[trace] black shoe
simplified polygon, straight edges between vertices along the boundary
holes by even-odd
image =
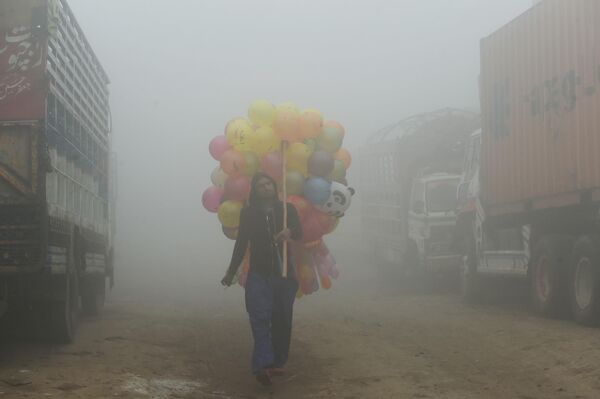
[[[265,386],[271,386],[272,382],[270,373],[268,369],[262,369],[256,376],[257,381],[262,385]]]

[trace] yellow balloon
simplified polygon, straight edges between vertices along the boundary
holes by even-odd
[[[281,143],[280,139],[275,133],[271,127],[265,126],[261,126],[256,129],[252,136],[252,147],[255,152],[259,155],[263,155],[270,152],[274,152],[279,151]]]
[[[276,110],[272,103],[264,100],[258,100],[253,102],[250,106],[248,110],[248,117],[252,123],[258,126],[270,126],[274,122]]]
[[[311,148],[307,145],[303,143],[299,142],[295,142],[290,144],[287,150],[287,161],[286,166],[287,170],[292,171],[296,171],[301,173],[307,176],[308,160],[312,154]]]
[[[254,132],[250,123],[248,120],[241,118],[237,118],[228,123],[225,134],[227,140],[230,145],[239,151],[252,151],[252,136]]]
[[[285,110],[291,111],[297,113],[299,113],[299,110],[297,106],[292,102],[284,102],[276,106],[276,111]]]
[[[219,206],[218,211],[218,216],[219,220],[224,227],[229,228],[238,228],[240,221],[240,213],[244,203],[237,201],[231,201],[229,200],[224,202]]]

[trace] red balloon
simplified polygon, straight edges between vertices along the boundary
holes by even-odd
[[[312,212],[313,208],[311,204],[301,196],[292,195],[287,197],[287,201],[292,204],[293,204],[298,214],[299,219],[301,220],[305,218],[306,214]]]
[[[220,205],[223,195],[223,189],[219,187],[213,186],[205,190],[202,196],[202,201],[203,205],[209,212],[216,213]]]
[[[228,200],[239,201],[243,201],[247,200],[250,192],[251,186],[250,182],[248,178],[249,177],[241,176],[230,177],[225,183],[224,190],[224,198]]]
[[[211,155],[215,160],[220,161],[221,158],[225,151],[231,148],[225,136],[223,135],[219,135],[211,140],[209,147],[209,151]]]
[[[275,180],[280,180],[282,176],[283,172],[282,167],[282,158],[280,152],[272,152],[264,155],[261,161],[261,170]]]
[[[310,215],[301,220],[301,223],[303,231],[302,242],[306,243],[315,241],[320,240],[324,233],[324,229],[317,216]]]

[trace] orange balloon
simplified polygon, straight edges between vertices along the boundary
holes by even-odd
[[[245,159],[242,153],[233,149],[229,149],[223,154],[220,162],[221,168],[227,175],[232,176],[237,176],[243,173],[245,165]]]
[[[276,134],[283,140],[290,142],[300,141],[299,131],[300,115],[298,112],[291,109],[279,109],[276,114],[275,119],[273,123],[273,129]]]
[[[352,163],[352,159],[351,155],[346,149],[342,148],[335,153],[334,158],[334,159],[342,161],[346,169],[348,169]]]
[[[332,284],[330,279],[328,279],[330,278],[325,276],[321,278],[321,287],[325,289],[325,290],[329,290],[331,288]]]
[[[323,126],[323,117],[319,111],[314,109],[308,109],[303,111],[300,117],[299,128],[300,137],[303,139],[307,139],[314,138],[319,135]]]

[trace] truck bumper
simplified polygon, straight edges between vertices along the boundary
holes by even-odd
[[[461,255],[445,255],[443,256],[437,256],[428,258],[426,265],[428,273],[436,274],[441,273],[454,273],[459,271],[462,260]]]

